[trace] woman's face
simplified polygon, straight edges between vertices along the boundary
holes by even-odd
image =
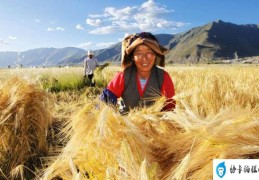
[[[138,71],[145,72],[151,71],[152,68],[155,62],[156,56],[156,54],[152,49],[145,45],[141,45],[137,46],[133,53],[133,59],[136,65]]]

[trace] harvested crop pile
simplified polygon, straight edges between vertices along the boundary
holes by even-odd
[[[49,94],[37,86],[37,85],[22,79],[15,77],[7,81],[0,89],[0,142],[0,179],[31,179],[35,174],[35,168],[40,166],[40,160],[39,158],[46,155],[48,151],[47,134],[48,128],[52,120],[53,101]]]
[[[214,158],[258,158],[259,148],[259,116],[258,111],[249,109],[233,109],[229,108],[221,111],[216,115],[203,118],[193,112],[181,102],[181,109],[177,107],[174,112],[158,112],[163,102],[158,102],[155,106],[145,109],[133,111],[126,116],[122,116],[112,108],[94,101],[86,104],[82,110],[71,119],[71,123],[63,129],[64,134],[68,135],[70,139],[59,156],[50,160],[48,166],[44,171],[42,175],[42,179],[53,179],[57,178],[70,180],[71,179],[167,179],[212,179],[212,163]]]

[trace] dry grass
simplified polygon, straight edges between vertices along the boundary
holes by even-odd
[[[9,179],[14,178],[28,178],[32,176],[31,172],[35,171],[35,167],[40,166],[39,157],[46,156],[48,150],[47,135],[47,131],[52,119],[53,102],[51,100],[50,96],[36,85],[22,79],[16,78],[12,78],[6,82],[0,90],[0,134],[1,138],[0,145],[0,160],[1,178],[5,178]]]
[[[205,66],[206,67],[177,67],[173,70],[168,69],[175,83],[178,99],[184,101],[183,103],[189,106],[194,113],[198,114],[203,117],[210,115],[214,116],[218,113],[223,109],[230,107],[234,109],[238,108],[245,109],[259,109],[259,83],[259,78],[257,74],[259,74],[259,66],[213,66],[209,67]]]
[[[142,159],[152,151],[147,147],[148,142],[146,137],[142,134],[139,131],[132,121],[122,116],[111,108],[105,105],[94,102],[86,104],[83,110],[73,117],[73,121],[65,128],[65,132],[69,134],[71,138],[62,152],[57,161],[51,163],[44,175],[44,179],[51,179],[55,177],[59,177],[63,179],[72,179],[78,176],[84,178],[91,177],[89,178],[105,179],[109,177],[115,179],[120,176],[125,178],[130,177],[136,179],[143,175],[147,176],[152,179],[157,176],[156,171],[158,167],[156,163],[152,164]],[[142,166],[145,170],[143,174],[141,174]]]
[[[187,109],[184,110],[177,107],[175,112],[154,112],[153,108],[133,112],[126,116],[122,116],[111,108],[92,102],[86,104],[84,109],[80,111],[77,115],[73,117],[71,123],[63,130],[70,135],[70,139],[66,146],[58,157],[51,160],[49,165],[44,174],[42,179],[53,179],[58,177],[64,179],[88,178],[93,179],[142,179],[142,177],[149,179],[212,179],[212,162],[214,158],[259,158],[259,144],[257,140],[259,137],[259,125],[258,120],[259,114],[254,112],[240,109],[234,110],[228,109],[223,111],[216,115],[213,119],[209,118],[201,119]]]

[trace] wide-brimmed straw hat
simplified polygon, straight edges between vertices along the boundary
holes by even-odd
[[[121,64],[123,68],[125,68],[131,64],[132,64],[132,53],[136,47],[142,44],[144,44],[150,47],[157,55],[156,61],[156,65],[163,67],[164,67],[165,63],[165,55],[168,51],[169,50],[160,45],[155,36],[148,32],[140,32],[142,33],[132,34],[130,35],[125,38],[122,43],[122,53]]]

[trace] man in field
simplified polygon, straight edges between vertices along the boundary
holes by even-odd
[[[84,78],[88,77],[90,81],[90,87],[95,86],[95,83],[93,79],[94,75],[94,71],[99,65],[96,58],[94,58],[94,54],[92,50],[89,50],[87,54],[87,56],[84,60]]]

